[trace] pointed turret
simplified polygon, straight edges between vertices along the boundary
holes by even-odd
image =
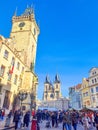
[[[32,7],[27,7],[23,14],[21,15],[26,16],[28,16],[35,13],[34,12],[34,11]]]
[[[14,13],[14,16],[17,16],[17,6],[16,9]]]
[[[56,83],[60,83],[60,80],[58,74],[56,74],[55,79],[54,83],[55,82]]]
[[[45,83],[50,83],[49,76],[47,74],[45,81]]]

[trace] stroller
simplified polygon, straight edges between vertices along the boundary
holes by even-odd
[[[51,128],[50,121],[47,121],[46,124],[46,128]]]

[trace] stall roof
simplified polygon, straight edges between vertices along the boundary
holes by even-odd
[[[56,108],[48,107],[38,107],[39,110],[46,110],[53,111],[57,111],[57,109]]]

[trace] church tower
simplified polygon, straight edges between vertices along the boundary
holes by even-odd
[[[50,81],[48,76],[47,75],[45,80],[44,87],[44,91],[43,100],[45,101],[49,101],[54,99],[54,90],[51,82]]]
[[[36,22],[33,9],[28,7],[25,11],[21,16],[16,16],[16,14],[13,16],[12,21],[12,29],[10,35],[11,38],[14,39],[14,47],[17,49],[14,51],[22,53],[22,55],[20,55],[21,60],[33,71],[34,63],[35,65],[36,56],[37,40],[40,30],[39,32],[39,28]]]
[[[55,76],[54,87],[54,99],[58,99],[61,98],[61,83],[58,75]]]

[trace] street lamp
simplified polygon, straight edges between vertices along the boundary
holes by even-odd
[[[20,91],[18,95],[18,97],[21,102],[21,111],[22,109],[22,102],[27,98],[28,94],[28,93],[24,91]]]

